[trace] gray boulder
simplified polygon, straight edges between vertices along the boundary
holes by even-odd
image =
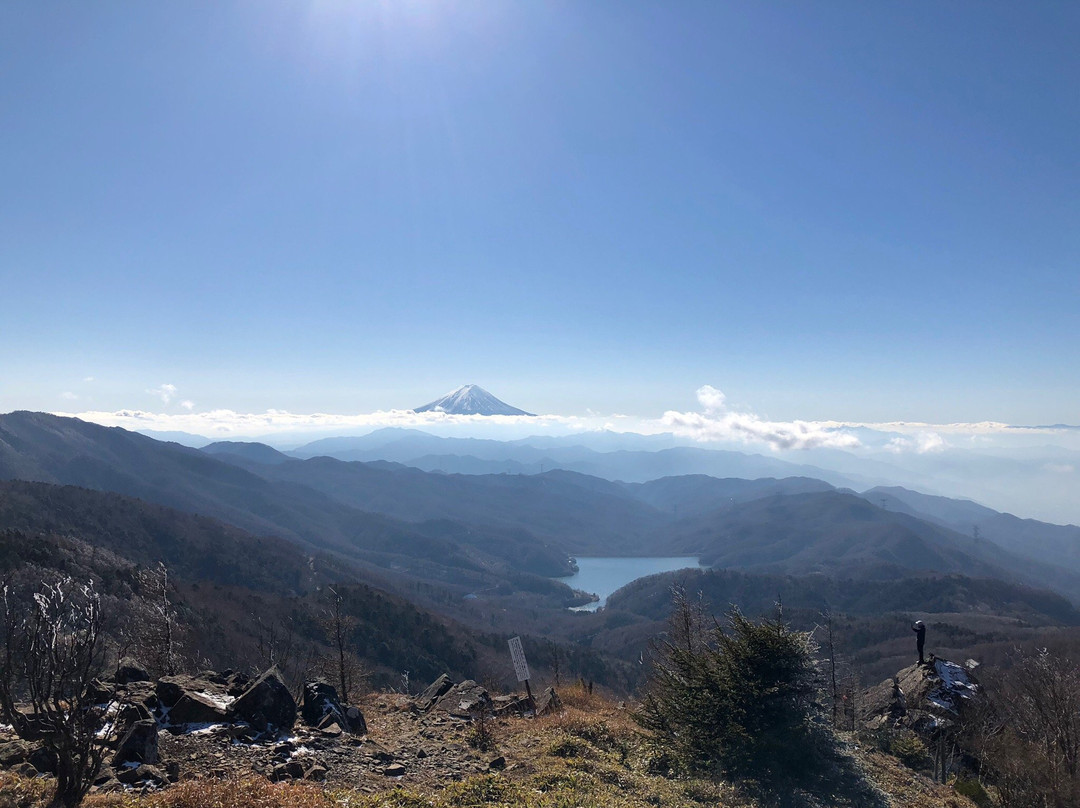
[[[220,701],[198,692],[186,693],[168,710],[168,722],[173,725],[196,724],[212,724],[225,722],[227,718],[226,710]]]
[[[18,739],[13,739],[8,741],[0,742],[0,767],[5,768],[9,768],[27,760],[33,748],[29,742]]]
[[[535,715],[540,716],[558,709],[561,707],[561,702],[556,692],[553,687],[548,687],[540,696],[535,699]]]
[[[13,769],[25,763],[31,766],[39,773],[52,773],[56,772],[57,756],[55,752],[46,748],[39,743],[33,743],[19,739],[15,739],[0,743],[0,768],[8,768]]]
[[[143,682],[152,681],[148,671],[132,657],[124,657],[119,661],[116,672],[109,679],[116,684],[125,685],[134,682]]]
[[[345,706],[340,701],[335,688],[324,680],[318,679],[304,684],[301,715],[305,724],[326,730],[331,724],[335,724],[353,734],[362,735],[367,733],[366,722],[363,715],[358,708]]]
[[[43,746],[39,746],[32,750],[26,761],[30,764],[40,773],[54,774],[57,770],[58,762],[58,757],[56,752]]]
[[[367,735],[366,721],[360,709],[354,706],[349,706],[345,708],[346,726],[353,735]]]
[[[184,695],[196,693],[212,697],[216,700],[228,698],[227,684],[222,681],[220,676],[212,672],[205,672],[197,675],[180,675],[163,677],[158,680],[155,690],[160,703],[166,708],[170,708],[178,702]]]
[[[454,685],[451,679],[446,674],[442,674],[433,682],[424,691],[416,700],[416,706],[420,711],[425,712],[432,708],[440,698],[446,694]]]
[[[493,704],[487,690],[472,680],[465,680],[446,691],[435,704],[434,709],[444,711],[453,716],[461,718],[472,718],[479,714],[492,711]]]
[[[116,689],[115,685],[96,679],[92,679],[87,688],[85,696],[87,703],[94,704],[105,704],[112,700]]]
[[[118,767],[128,763],[153,764],[158,763],[158,725],[156,721],[151,719],[134,721],[122,737],[112,761],[112,766]]]
[[[129,728],[138,721],[149,720],[154,717],[151,711],[141,702],[125,702],[118,706],[112,721],[112,735],[116,738],[122,738]]]
[[[162,704],[157,694],[156,684],[152,682],[132,682],[125,685],[118,686],[116,691],[112,694],[111,699],[127,705],[136,705],[147,713],[147,717],[157,711]]]
[[[261,731],[290,729],[296,720],[297,710],[296,703],[276,668],[271,668],[260,676],[249,688],[232,703],[230,710],[231,714],[244,720]]]

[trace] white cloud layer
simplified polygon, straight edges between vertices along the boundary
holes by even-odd
[[[192,400],[178,401],[182,412],[153,412],[144,410],[94,411],[56,414],[74,416],[90,422],[140,431],[183,432],[214,439],[271,437],[276,434],[302,435],[359,434],[382,427],[425,428],[459,428],[463,431],[482,431],[488,436],[522,437],[534,434],[566,434],[594,431],[626,432],[647,435],[669,433],[693,441],[745,444],[778,451],[823,448],[873,452],[883,450],[898,454],[925,454],[945,451],[961,439],[986,440],[1002,436],[1045,436],[1047,428],[1021,427],[995,422],[936,424],[913,422],[769,421],[751,412],[729,409],[724,392],[707,384],[696,392],[702,410],[695,412],[667,411],[661,418],[648,419],[621,414],[601,415],[590,410],[586,416],[501,416],[455,415],[438,412],[417,413],[411,410],[385,410],[361,414],[297,413],[273,409],[260,413],[242,413],[227,409],[196,411]],[[149,391],[168,405],[177,395],[176,385],[165,384]]]
[[[775,450],[803,449],[825,447],[829,448],[852,449],[861,445],[858,438],[840,428],[824,427],[820,423],[798,420],[787,422],[767,421],[752,413],[729,411],[726,406],[726,395],[709,384],[697,389],[697,398],[703,409],[703,413],[666,412],[661,420],[675,434],[701,441],[738,441],[748,443],[764,443]]]
[[[385,427],[419,428],[437,426],[473,425],[498,426],[531,426],[539,433],[550,432],[553,426],[564,427],[563,431],[610,428],[616,431],[638,431],[638,429],[619,429],[620,416],[597,419],[562,416],[501,416],[455,415],[438,412],[417,413],[411,410],[393,410],[359,414],[342,414],[322,413],[302,414],[272,409],[262,413],[240,413],[226,408],[201,412],[161,413],[139,410],[123,410],[112,412],[57,413],[108,426],[119,426],[132,430],[177,431],[213,437],[269,435],[280,432],[321,432],[369,429]]]

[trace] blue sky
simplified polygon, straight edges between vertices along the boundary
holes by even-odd
[[[521,3],[351,2],[57,3],[38,0],[0,6],[0,409],[351,413],[416,406],[469,381],[530,412],[582,415],[590,411],[656,417],[668,410],[694,410],[703,384],[724,390],[729,404],[776,420],[1080,422],[1078,323],[1080,236],[1080,6],[1068,3]]]

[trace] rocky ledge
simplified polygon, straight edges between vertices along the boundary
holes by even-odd
[[[941,729],[951,726],[980,694],[980,689],[974,675],[974,663],[962,665],[943,659],[931,657],[927,663],[913,665],[898,672],[896,676],[866,691],[862,698],[864,725],[869,729],[908,729],[928,738]]]
[[[104,716],[100,735],[109,740],[107,762],[94,785],[93,792],[162,788],[185,778],[260,774],[274,781],[301,779],[370,791],[386,788],[387,778],[410,781],[455,780],[475,773],[507,767],[504,758],[487,755],[470,731],[479,725],[541,714],[559,707],[558,695],[550,688],[533,701],[524,695],[491,695],[472,679],[456,683],[444,674],[416,698],[401,694],[378,694],[366,700],[365,709],[378,715],[378,729],[372,732],[361,706],[342,703],[334,686],[319,678],[303,684],[299,706],[275,668],[254,677],[232,671],[211,671],[152,679],[138,663],[125,659],[114,676],[94,683],[93,696]],[[0,767],[14,769],[27,776],[50,773],[56,764],[42,744],[26,742],[0,730]]]

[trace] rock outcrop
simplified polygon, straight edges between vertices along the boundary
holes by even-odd
[[[340,784],[375,775],[383,782],[388,778],[445,776],[456,780],[473,773],[498,771],[511,765],[502,754],[482,758],[459,744],[461,723],[486,715],[500,720],[556,709],[560,701],[550,687],[533,703],[521,693],[493,697],[473,679],[457,683],[442,675],[417,700],[402,694],[387,693],[367,701],[385,731],[387,720],[395,726],[395,735],[369,738],[366,717],[357,707],[343,703],[334,687],[324,680],[307,681],[299,708],[278,672],[272,668],[255,679],[228,671],[162,677],[154,682],[143,678],[137,663],[126,661],[117,674],[92,684],[92,697],[102,718],[101,735],[109,744],[106,764],[92,787],[92,793],[105,794],[132,789],[156,789],[190,776],[226,777],[254,772],[276,781],[299,780]],[[0,767],[32,777],[55,770],[56,760],[38,741],[24,741],[0,726]]]
[[[144,719],[133,722],[125,732],[118,743],[117,750],[112,759],[112,766],[118,767],[133,763],[140,764],[156,764],[158,760],[158,724],[156,720],[150,719]]]
[[[362,713],[358,708],[344,705],[340,702],[336,689],[324,680],[318,679],[304,683],[301,717],[305,724],[329,731],[336,725],[343,731],[356,735],[363,735],[367,733],[366,722]]]
[[[465,680],[449,689],[437,700],[432,709],[444,711],[452,716],[460,718],[474,718],[480,714],[493,711],[493,703],[487,690],[472,680]]]
[[[274,738],[279,731],[291,731],[297,715],[296,703],[274,668],[253,681],[249,676],[230,671],[168,676],[152,681],[136,660],[124,659],[113,676],[93,681],[87,695],[102,713],[101,737],[106,738],[111,750],[107,758],[111,766],[105,767],[94,785],[94,793],[106,793],[132,786],[160,786],[176,780],[177,762],[161,762],[160,731],[166,729],[170,736],[203,731],[241,743]],[[0,738],[0,767],[18,770],[29,776],[56,771],[55,755],[37,742]],[[333,714],[333,722],[353,732],[365,722],[358,710],[340,705],[331,689],[331,696],[340,713]]]
[[[959,717],[980,691],[972,669],[944,659],[932,658],[926,665],[914,665],[899,671],[895,677],[865,691],[862,698],[862,718],[867,728],[907,728],[924,735],[930,735],[940,727],[950,725]]]
[[[134,682],[147,682],[151,681],[151,677],[148,671],[139,663],[134,659],[130,657],[123,657],[118,664],[117,669],[109,679],[111,682],[122,685]]]
[[[30,742],[19,739],[12,739],[0,742],[0,767],[13,769],[18,768],[28,776],[53,773],[56,771],[57,757],[55,752],[45,747],[39,742]]]
[[[471,679],[455,684],[446,674],[439,677],[413,701],[413,708],[421,713],[440,711],[460,719],[473,719],[482,714],[492,714],[496,716],[536,714],[541,715],[559,708],[561,703],[554,688],[549,687],[531,703],[526,694],[503,695],[492,698],[487,690]]]
[[[290,729],[296,720],[297,710],[295,701],[276,668],[271,668],[263,674],[231,704],[231,714],[242,719],[261,731]]]
[[[415,701],[417,709],[421,712],[426,712],[432,708],[438,700],[450,690],[455,685],[448,675],[442,674],[425,689]]]
[[[553,687],[548,687],[540,696],[535,699],[536,706],[535,710],[535,714],[539,716],[558,710],[561,706],[560,700],[556,692]]]

